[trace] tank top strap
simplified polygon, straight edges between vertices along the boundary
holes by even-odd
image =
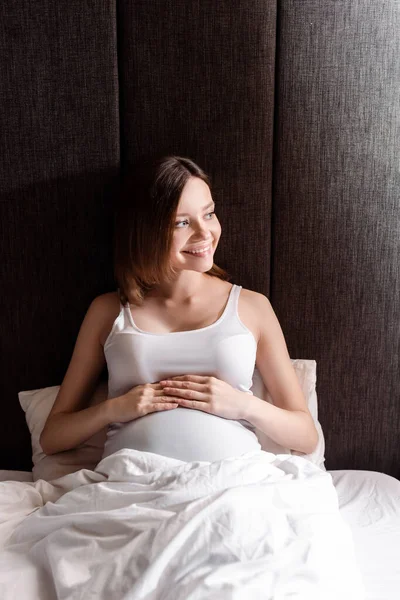
[[[240,285],[233,284],[225,310],[224,318],[234,317],[238,317],[238,301],[240,293],[242,286]]]

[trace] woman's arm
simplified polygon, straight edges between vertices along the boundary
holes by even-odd
[[[49,455],[75,448],[80,444],[84,442],[112,422],[110,400],[104,402],[76,412],[67,413],[62,412],[54,414],[47,422],[40,437],[40,444],[45,454]]]
[[[318,442],[318,434],[311,416],[299,382],[291,362],[282,330],[268,298],[255,292],[252,300],[259,324],[259,337],[257,351],[256,365],[273,400],[273,405],[256,397],[249,397],[246,405],[244,418],[279,444],[286,448],[308,454],[314,450]]]
[[[44,452],[50,454],[74,448],[99,431],[112,421],[110,406],[110,401],[86,408],[105,363],[104,351],[100,341],[100,332],[105,320],[109,319],[110,305],[109,294],[104,294],[93,300],[86,314],[81,326],[70,363],[52,409],[50,412],[40,437],[40,443]]]

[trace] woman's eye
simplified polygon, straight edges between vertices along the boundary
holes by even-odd
[[[176,222],[175,225],[176,227],[181,228],[180,226],[188,223],[188,220],[183,220],[185,221]],[[213,212],[207,213],[206,217],[207,216],[211,215],[210,219],[215,213],[215,211],[211,211]]]

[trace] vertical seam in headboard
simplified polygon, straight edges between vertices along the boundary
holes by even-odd
[[[273,304],[274,266],[275,238],[275,196],[276,174],[279,132],[278,133],[279,110],[278,100],[279,88],[279,82],[280,40],[279,36],[280,32],[280,2],[277,0],[276,4],[275,47],[274,96],[273,119],[273,132],[272,155],[271,197],[270,226],[270,269],[269,298]]]

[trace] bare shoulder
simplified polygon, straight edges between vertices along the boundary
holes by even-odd
[[[257,343],[260,341],[263,332],[271,321],[271,318],[276,320],[276,318],[269,299],[264,295],[258,292],[246,288],[242,288],[239,299],[238,307],[239,315],[243,323],[252,331]]]
[[[119,297],[117,291],[107,292],[108,293],[101,294],[94,298],[92,304],[96,306],[100,310],[105,310],[109,307],[115,305],[119,306]]]
[[[263,294],[249,290],[246,290],[243,296],[246,300],[251,308],[257,329],[258,335],[257,341],[259,350],[261,346],[277,347],[280,346],[286,348],[286,343],[281,325],[269,299]]]
[[[110,333],[112,326],[120,311],[120,299],[117,291],[112,292],[108,292],[95,297],[91,304],[90,309],[94,311],[99,324],[99,339],[102,346]]]
[[[270,302],[268,298],[264,295],[260,293],[246,288],[242,288],[241,293],[241,297],[246,304],[254,310],[263,314],[267,311],[272,311],[272,307]]]

